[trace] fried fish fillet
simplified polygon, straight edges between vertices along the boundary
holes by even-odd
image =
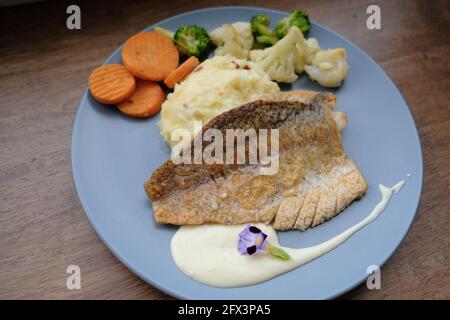
[[[367,189],[367,183],[353,162],[346,155],[343,149],[339,129],[346,125],[346,115],[341,112],[332,112],[336,97],[332,94],[298,90],[263,96],[254,101],[219,115],[203,127],[202,132],[214,128],[222,131],[225,136],[226,129],[279,129],[279,169],[275,175],[261,175],[254,169],[261,165],[249,164],[183,164],[175,165],[170,159],[157,169],[145,183],[144,187],[148,196],[152,201],[155,222],[177,225],[214,223],[221,224],[263,223],[270,224],[277,230],[298,229],[302,230],[319,225],[339,213],[354,200],[363,196]],[[203,142],[204,149],[209,142]]]

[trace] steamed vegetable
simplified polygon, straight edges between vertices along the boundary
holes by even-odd
[[[304,57],[306,64],[311,64],[314,57],[321,49],[317,40],[318,39],[312,38],[310,38],[305,40],[306,48],[307,49],[306,53]]]
[[[305,11],[293,10],[290,15],[278,21],[278,22],[274,31],[276,35],[279,39],[283,38],[288,32],[291,27],[294,26],[298,27],[305,36],[309,30],[311,25],[309,19],[308,15]]]
[[[299,41],[295,43],[300,56],[300,60],[296,68],[296,73],[300,73],[304,71],[304,69],[307,64],[311,64],[316,54],[321,50],[318,41],[314,38],[305,39],[302,34]]]
[[[149,117],[157,113],[161,110],[161,106],[165,99],[165,95],[163,90],[157,82],[149,81],[137,80],[137,85],[136,90],[133,95],[117,105],[117,108],[124,114],[128,116],[133,117],[140,118]]]
[[[180,53],[186,55],[191,56],[195,56],[200,59],[203,59],[207,57],[211,48],[212,43],[207,31],[205,28],[195,25],[190,25],[186,26],[180,26],[177,30],[174,36],[173,40],[177,47]]]
[[[89,77],[89,87],[91,95],[98,101],[105,104],[115,104],[121,102],[132,95],[136,88],[136,81],[132,74],[123,66],[119,64],[108,64],[99,67],[94,70]]]
[[[125,43],[122,50],[122,64],[136,77],[145,80],[160,81],[165,79],[179,64],[179,54],[177,49],[171,39],[156,32],[141,32],[130,37]]]
[[[223,56],[228,55],[238,58],[248,58],[254,41],[250,23],[244,22],[236,22],[232,24],[225,24],[221,27],[214,29],[210,34],[211,40],[217,47],[215,51],[215,55]]]
[[[179,83],[183,80],[199,65],[199,60],[194,56],[192,56],[189,58],[180,65],[179,64],[178,68],[171,72],[168,77],[164,80],[165,85],[169,88],[174,89],[175,85]]]
[[[252,50],[250,54],[251,60],[265,71],[271,79],[279,82],[290,83],[294,82],[297,78],[297,73],[301,73],[303,70],[305,62],[303,58],[306,47],[305,41],[301,32],[297,27],[292,27],[284,38],[277,42],[274,46],[261,50]]]
[[[257,48],[266,47],[274,45],[278,40],[276,36],[270,28],[270,18],[265,15],[258,15],[252,17],[251,22],[251,26],[253,35],[255,39],[254,46]]]
[[[322,50],[317,53],[314,57],[311,65],[306,65],[305,68],[306,73],[310,76],[311,79],[316,81],[323,86],[328,87],[336,87],[340,86],[342,81],[347,74],[348,70],[348,64],[346,60],[346,51],[342,48],[337,48],[339,49]]]

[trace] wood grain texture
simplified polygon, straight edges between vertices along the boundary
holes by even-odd
[[[253,5],[289,11],[297,6],[295,1],[278,1],[128,1],[78,1],[82,11],[82,30],[70,32],[65,25],[67,3],[54,1],[0,9],[0,298],[79,299],[165,299],[170,297],[142,281],[120,263],[103,244],[90,225],[80,205],[73,183],[70,158],[71,137],[74,115],[92,69],[98,65],[129,36],[157,21],[179,13],[207,6],[228,5]],[[450,5],[448,0],[436,1],[345,1],[305,0],[300,2],[314,20],[336,31],[357,44],[379,63],[399,88],[411,109],[420,132],[423,149],[425,170],[424,187],[419,213],[404,242],[382,269],[382,289],[369,291],[363,284],[347,294],[342,298],[359,299],[450,299],[450,147]],[[365,27],[366,7],[375,2],[382,8],[382,30],[370,31]],[[80,265],[82,272],[82,290],[66,290],[66,267],[70,264]]]

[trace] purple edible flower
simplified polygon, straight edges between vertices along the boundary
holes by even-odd
[[[284,250],[282,248],[271,245],[267,240],[266,242],[267,235],[258,228],[250,225],[246,225],[244,229],[240,232],[239,237],[237,248],[240,254],[245,255],[252,255],[259,250],[263,250],[269,253],[273,256],[282,260],[287,260],[291,259],[290,255]]]
[[[240,232],[239,236],[238,247],[238,251],[243,255],[247,254],[250,255],[254,254],[258,250],[264,250],[265,241],[268,236],[258,228],[254,226],[248,225]]]

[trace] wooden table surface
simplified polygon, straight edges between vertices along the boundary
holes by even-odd
[[[70,159],[72,126],[79,101],[86,87],[89,73],[97,66],[129,36],[155,22],[179,13],[208,6],[229,5],[253,5],[289,11],[297,7],[294,1],[125,1],[78,1],[82,14],[82,30],[71,31],[66,28],[66,8],[69,3],[54,1],[0,9],[0,298],[81,299],[164,299],[170,297],[142,281],[118,261],[99,239],[83,212],[73,182]],[[405,240],[393,256],[382,268],[382,289],[369,291],[363,284],[342,298],[359,299],[397,299],[450,298],[450,178],[450,1],[345,1],[305,0],[300,3],[314,20],[334,30],[354,42],[378,62],[399,88],[411,109],[421,136],[425,169],[423,194],[418,215]],[[367,6],[376,2],[381,8],[382,30],[368,30],[365,25]],[[71,264],[80,265],[82,274],[82,289],[69,291],[66,287],[66,267]]]

